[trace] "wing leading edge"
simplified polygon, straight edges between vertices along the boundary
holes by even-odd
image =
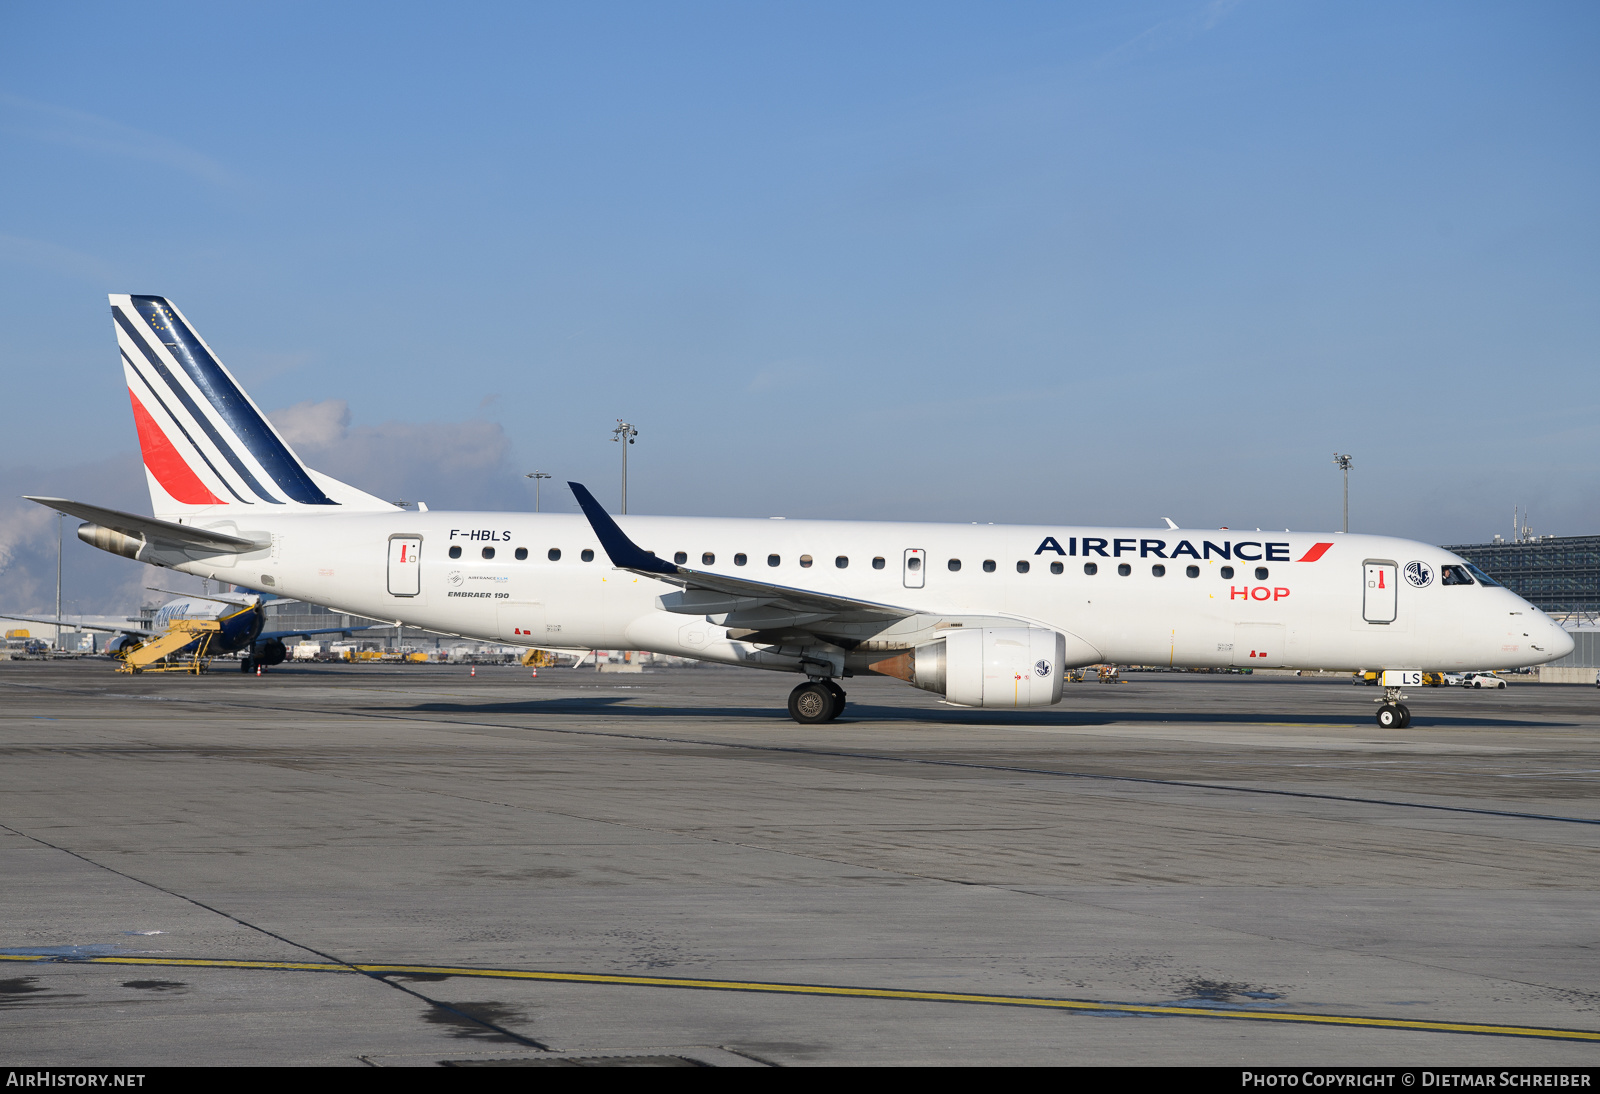
[[[684,591],[658,598],[661,609],[678,614],[714,617],[717,624],[742,631],[758,642],[774,632],[799,628],[826,634],[832,622],[887,626],[920,615],[915,609],[707,572],[666,562],[634,544],[582,483],[568,483],[614,567],[679,586]]]

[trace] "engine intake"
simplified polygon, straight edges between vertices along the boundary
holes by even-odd
[[[1037,627],[955,629],[939,640],[916,647],[913,651],[872,665],[874,671],[904,679],[916,687],[943,695],[949,703],[973,707],[1043,707],[1061,701],[1068,639],[1061,632]]]

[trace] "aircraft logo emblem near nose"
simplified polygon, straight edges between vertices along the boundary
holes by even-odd
[[[447,577],[448,582],[452,587],[457,587],[463,584],[464,579],[461,571],[455,570],[449,573]]]
[[[1412,561],[1405,566],[1404,571],[1407,580],[1413,587],[1424,588],[1433,582],[1433,570],[1429,565],[1421,561]]]

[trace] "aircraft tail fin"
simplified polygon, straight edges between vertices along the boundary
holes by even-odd
[[[306,466],[176,307],[160,296],[111,294],[112,313],[155,515],[164,519],[203,515],[234,515],[246,510],[277,512],[291,511],[394,510],[394,505]]]

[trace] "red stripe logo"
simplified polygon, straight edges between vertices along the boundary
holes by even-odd
[[[211,493],[186,462],[165,434],[130,389],[129,394],[144,462],[147,468],[170,497],[179,503],[189,505],[226,504]]]
[[[1317,562],[1333,544],[1329,543],[1316,543],[1298,562]]]

